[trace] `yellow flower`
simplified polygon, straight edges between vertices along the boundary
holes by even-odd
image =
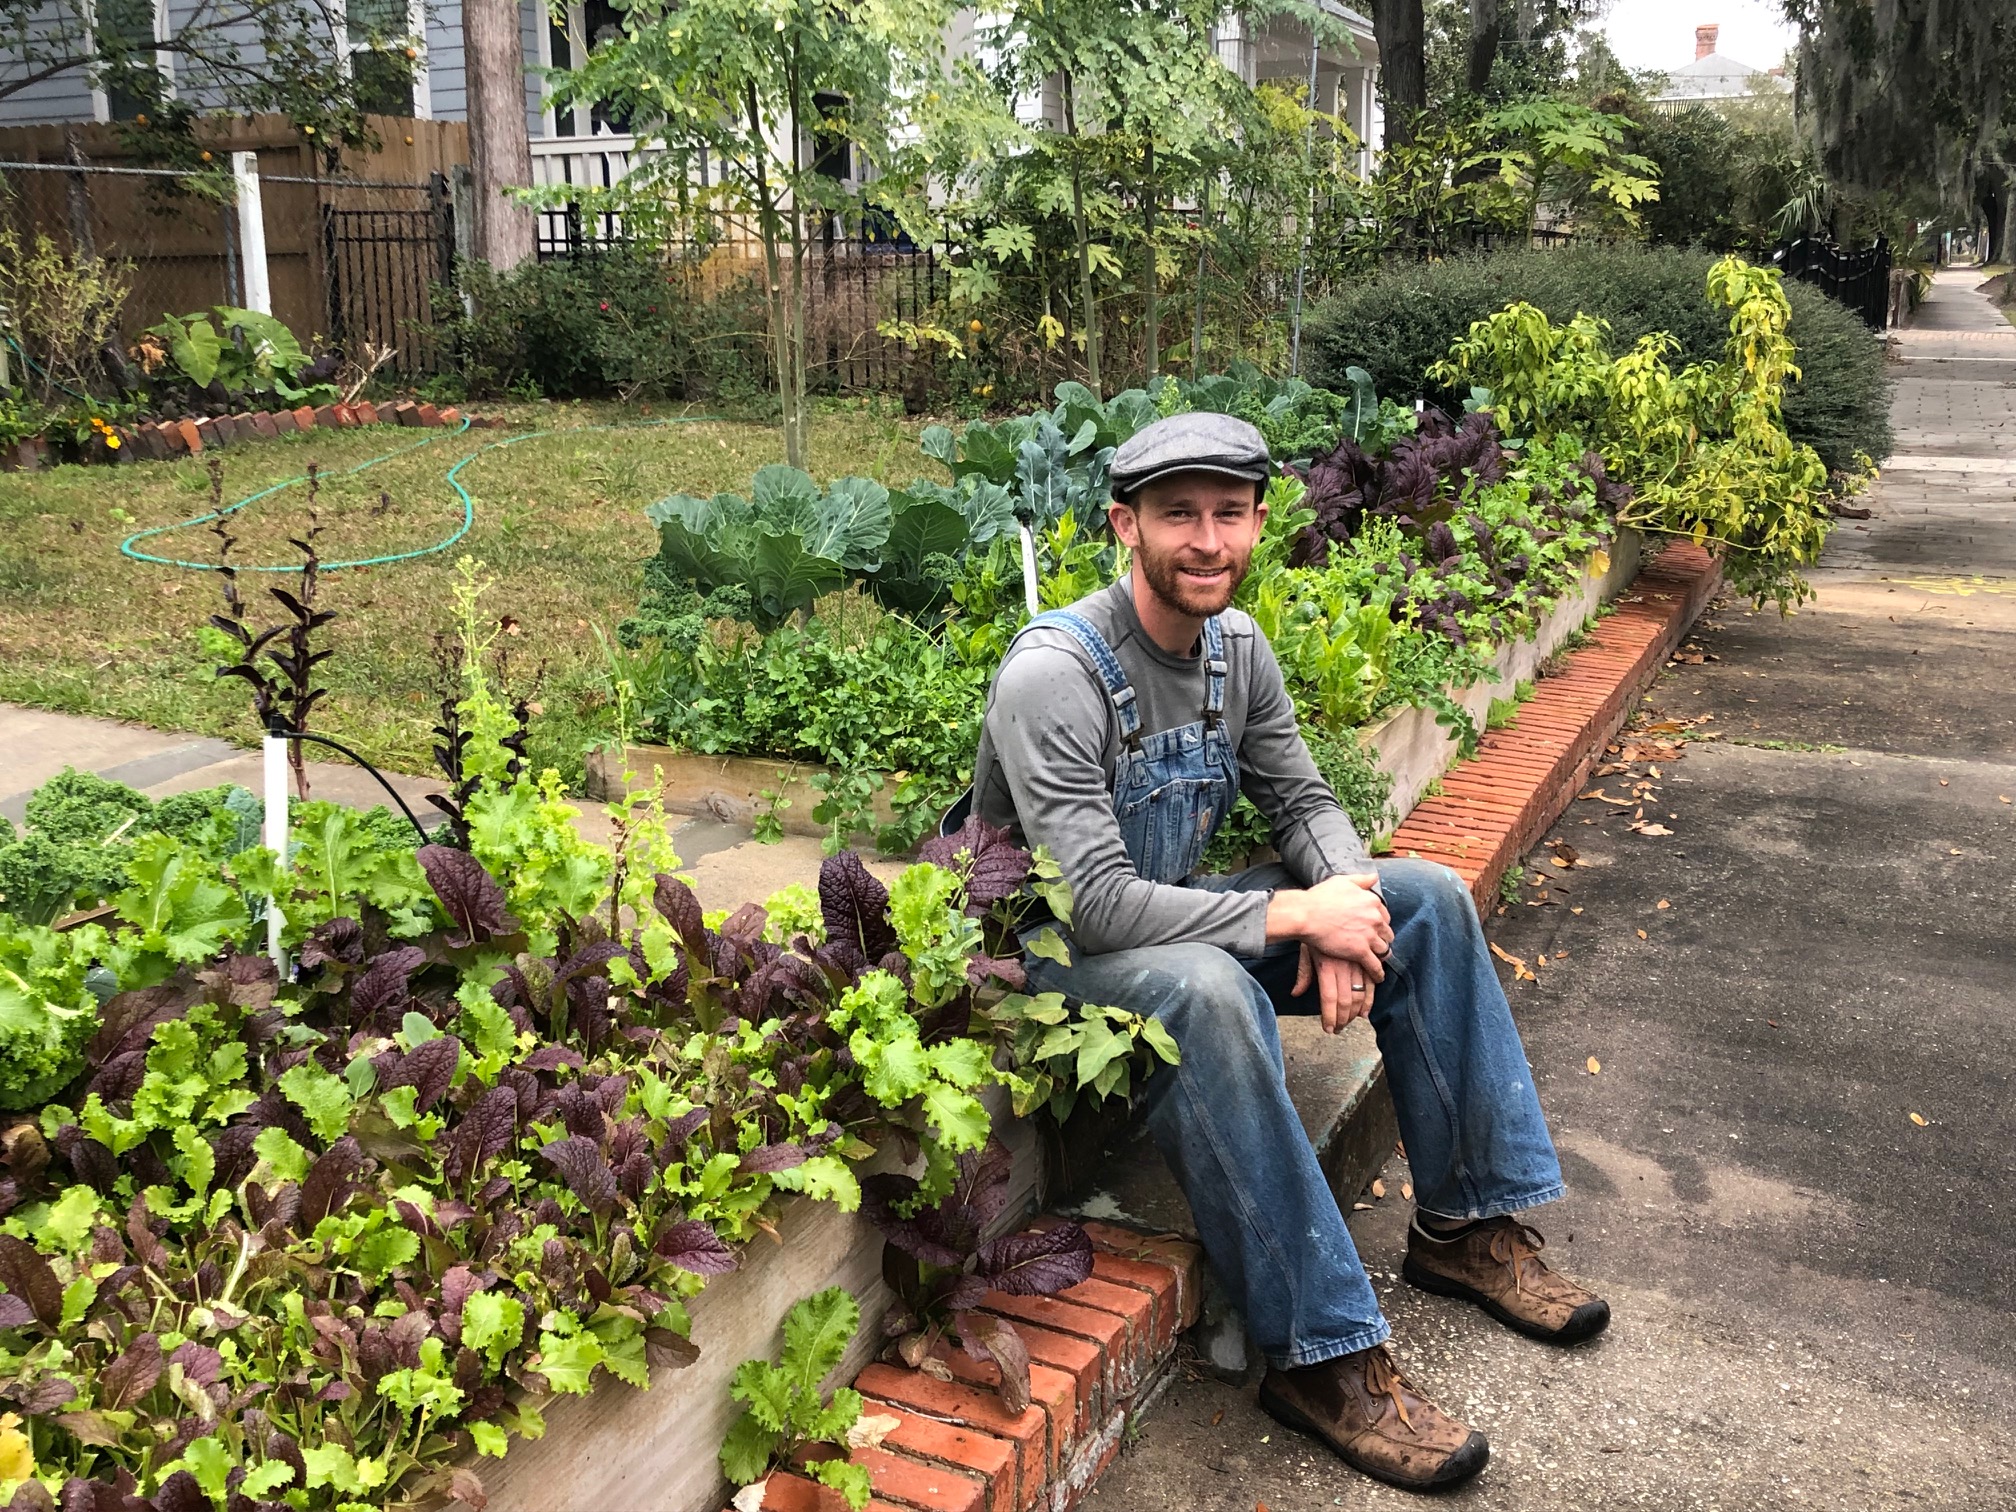
[[[27,1436],[20,1428],[21,1419],[16,1413],[0,1414],[0,1481],[22,1481],[34,1476],[35,1467],[31,1444]]]
[[[976,334],[982,332],[984,328],[983,323],[980,319],[976,318],[969,321],[969,331]]]
[[[105,443],[108,449],[117,450],[121,445],[121,439],[115,434],[108,433],[106,435]]]
[[[200,160],[205,163],[209,163],[213,160],[213,156],[210,151],[206,150],[200,154]]]

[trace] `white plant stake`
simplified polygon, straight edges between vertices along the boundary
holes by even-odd
[[[1029,613],[1032,617],[1040,613],[1038,586],[1037,555],[1031,527],[1027,522],[1020,522],[1019,527],[1022,565],[1026,604]]]
[[[263,843],[276,854],[280,863],[275,872],[284,872],[288,838],[288,740],[269,731],[264,737],[262,746],[264,788]],[[268,952],[283,983],[288,977],[288,964],[281,940],[284,922],[278,892],[268,899],[267,932]]]

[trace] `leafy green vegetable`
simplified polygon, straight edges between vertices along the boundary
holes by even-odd
[[[861,1415],[862,1398],[850,1388],[839,1388],[826,1399],[819,1384],[838,1364],[860,1324],[859,1305],[845,1289],[834,1286],[794,1304],[784,1321],[784,1344],[778,1365],[752,1358],[737,1366],[730,1395],[747,1409],[731,1427],[719,1453],[724,1474],[739,1486],[759,1481],[775,1463],[789,1463],[807,1446],[824,1443],[847,1449],[847,1435]],[[840,1491],[855,1512],[867,1506],[871,1490],[867,1469],[844,1461],[825,1460],[812,1467],[822,1482]]]
[[[60,934],[40,925],[0,930],[0,1109],[35,1107],[73,1079],[83,1067],[83,1047],[98,1028],[98,1001],[85,979],[110,942],[103,928],[93,925]]]

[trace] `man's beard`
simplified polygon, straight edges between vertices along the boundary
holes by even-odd
[[[1252,552],[1250,548],[1243,553],[1226,552],[1215,562],[1185,562],[1181,550],[1165,554],[1150,550],[1144,542],[1135,552],[1150,588],[1167,604],[1185,614],[1203,618],[1219,613],[1229,606],[1249,570]],[[1203,585],[1185,576],[1181,570],[1184,565],[1208,567],[1230,565],[1229,575],[1217,586]]]

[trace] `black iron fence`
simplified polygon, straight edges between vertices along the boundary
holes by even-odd
[[[453,280],[455,233],[453,209],[446,177],[436,172],[426,183],[356,187],[330,185],[322,204],[322,235],[328,273],[329,338],[354,362],[409,379],[429,376],[452,367],[454,358],[434,326],[432,285]]]
[[[1801,238],[1776,248],[1772,260],[1786,275],[1808,281],[1857,314],[1871,328],[1880,331],[1887,325],[1892,257],[1887,239],[1879,238],[1870,248],[1848,249],[1815,238]]]

